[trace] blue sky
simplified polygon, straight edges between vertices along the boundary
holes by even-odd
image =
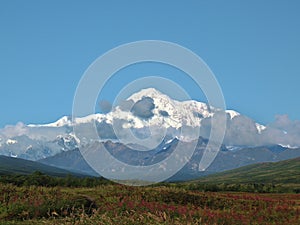
[[[190,49],[200,56],[210,67],[221,85],[226,102],[227,108],[234,109],[264,124],[272,122],[276,114],[287,114],[293,119],[300,119],[299,93],[300,75],[299,61],[300,57],[300,2],[295,0],[235,1],[171,1],[28,1],[3,0],[0,3],[0,98],[1,106],[0,127],[20,121],[27,123],[42,123],[54,121],[62,116],[71,114],[73,97],[78,83],[85,70],[95,59],[112,48],[133,41],[154,39],[174,42]],[[173,79],[186,87],[190,87],[190,96],[201,101],[202,94],[191,85],[189,79]],[[123,76],[112,81],[115,93],[132,78]],[[111,101],[114,97],[104,93],[103,97]],[[156,73],[164,73],[159,68]]]

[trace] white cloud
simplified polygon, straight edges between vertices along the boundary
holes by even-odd
[[[10,138],[23,135],[27,133],[28,129],[22,122],[19,122],[15,125],[8,125],[6,126],[2,129],[0,129],[0,133],[7,138]]]

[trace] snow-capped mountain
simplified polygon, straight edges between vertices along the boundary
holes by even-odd
[[[199,102],[192,100],[182,102],[175,100],[153,88],[146,89],[143,89],[139,92],[134,94],[124,101],[121,105],[116,107],[109,114],[94,114],[79,118],[75,118],[72,122],[72,117],[68,116],[64,116],[55,122],[47,124],[36,124],[38,125],[31,124],[27,126],[32,127],[57,127],[70,126],[92,122],[96,121],[99,122],[105,122],[109,124],[112,124],[114,120],[124,120],[127,122],[123,125],[127,128],[141,128],[149,126],[163,126],[167,128],[180,128],[184,125],[196,127],[200,126],[201,119],[212,117],[214,113],[220,111],[210,106],[206,103]],[[232,119],[241,114],[233,110],[225,110],[231,120]],[[134,106],[140,103],[140,107],[144,107],[144,112],[134,112]],[[143,115],[143,113],[147,113],[147,111],[151,111],[152,115],[151,116]],[[262,125],[258,124],[257,125],[261,130]]]
[[[81,145],[87,145],[95,141],[105,141],[110,140],[114,142],[120,141],[120,137],[126,137],[128,129],[140,139],[146,138],[156,133],[160,134],[164,129],[165,135],[173,137],[177,136],[181,140],[188,141],[199,137],[194,136],[193,129],[199,129],[199,135],[205,138],[209,138],[212,118],[222,111],[207,104],[191,100],[182,102],[175,100],[153,88],[148,88],[140,91],[134,94],[116,106],[108,114],[102,114],[98,113],[79,118],[73,118],[70,116],[64,116],[55,122],[47,124],[33,124],[27,125],[20,123],[14,126],[7,126],[0,130],[0,154],[10,156],[36,160],[48,157],[64,151],[75,149]],[[229,146],[259,146],[269,144],[280,144],[286,146],[300,146],[300,143],[291,142],[289,134],[278,129],[268,127],[258,123],[251,119],[233,110],[226,110],[227,120],[227,124],[226,133],[223,144]],[[187,132],[182,136],[181,129],[184,127],[192,128],[191,132]],[[97,137],[89,133],[95,126],[98,133]],[[131,145],[139,144],[132,141]]]

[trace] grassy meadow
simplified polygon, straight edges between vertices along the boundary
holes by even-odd
[[[201,190],[191,190],[188,186],[173,184],[160,185],[144,187],[135,187],[108,183],[98,184],[82,187],[78,184],[71,187],[67,184],[59,186],[20,185],[9,183],[0,183],[0,224],[104,224],[192,224],[226,224],[230,225],[239,224],[300,224],[300,195],[293,193],[258,193],[236,192],[213,192]]]

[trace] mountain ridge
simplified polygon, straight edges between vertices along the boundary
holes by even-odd
[[[287,184],[297,184],[300,188],[300,157],[295,158],[276,162],[265,162],[249,165],[231,170],[218,173],[210,175],[192,181],[190,182],[211,183],[226,183],[230,184],[245,183],[264,183]]]
[[[292,158],[300,157],[300,149],[290,149],[279,146],[268,146],[243,148],[238,150],[230,150],[223,146],[222,147],[215,159],[206,171],[199,171],[198,166],[201,158],[208,142],[208,139],[199,138],[198,143],[191,158],[184,167],[169,179],[169,181],[182,181],[192,179],[210,174],[212,174],[237,168],[247,165],[263,162],[275,162]],[[145,151],[137,152],[129,148],[131,147],[117,142],[107,141],[101,143],[110,154],[122,162],[134,165],[147,166],[161,161],[171,155],[179,140],[175,138],[176,139],[165,139],[161,145],[150,151]],[[92,170],[91,166],[85,162],[85,160],[81,154],[79,149],[61,153],[54,156],[41,160],[42,163],[68,169],[73,168],[74,171],[80,171],[87,173]],[[87,148],[97,149],[99,144],[88,146]],[[190,143],[186,143],[187,148]],[[74,162],[79,162],[78,164]]]
[[[62,177],[69,175],[71,175],[79,177],[88,176],[87,174],[81,173],[77,173],[66,170],[52,166],[46,165],[38,162],[22,159],[15,158],[6,156],[0,155],[0,175],[5,175],[16,174],[23,175],[30,174],[34,172],[38,171],[45,174],[53,176]]]
[[[97,113],[78,118],[73,118],[70,116],[64,116],[55,122],[48,124],[33,124],[27,125],[20,123],[14,126],[9,126],[0,130],[0,154],[8,156],[33,160],[39,160],[53,156],[62,152],[72,150],[99,140],[126,141],[124,144],[140,145],[140,142],[135,142],[133,138],[127,140],[129,130],[137,137],[142,140],[155,135],[165,135],[175,137],[185,141],[194,140],[200,136],[206,139],[210,137],[212,118],[218,114],[220,110],[208,105],[208,104],[191,100],[181,102],[173,99],[157,90],[152,88],[148,88],[140,91],[132,95],[116,106],[108,114],[101,114]],[[241,147],[250,146],[254,147],[275,144],[280,144],[283,146],[298,147],[290,141],[294,134],[289,135],[287,132],[257,123],[253,120],[233,110],[226,110],[226,120],[227,125],[223,142],[225,146]],[[181,131],[184,127],[187,132],[183,136]],[[97,134],[92,133],[96,126]],[[195,131],[199,129],[199,136]]]

